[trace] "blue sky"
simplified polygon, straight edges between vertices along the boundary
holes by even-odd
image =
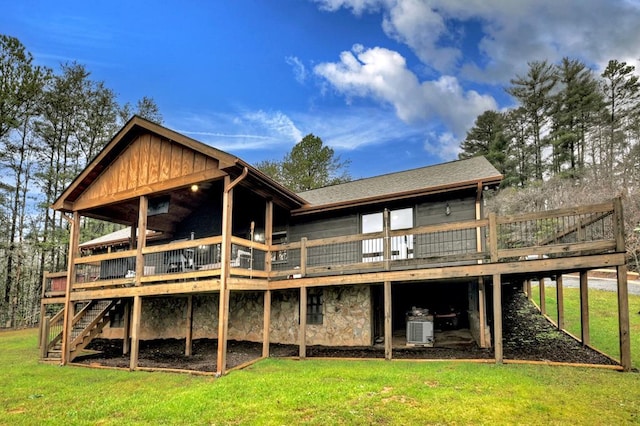
[[[144,95],[154,98],[164,117],[166,126],[252,162],[280,158],[306,134],[313,133],[351,162],[350,171],[355,179],[456,159],[458,145],[479,114],[486,110],[506,108],[513,102],[503,91],[513,77],[527,72],[527,62],[537,60],[559,61],[563,56],[580,59],[599,72],[611,58],[637,66],[640,50],[640,0],[282,0],[178,1],[45,1],[23,0],[4,2],[0,16],[0,32],[17,37],[35,57],[37,63],[56,69],[61,62],[76,61],[86,66],[94,80],[102,80],[117,93],[120,102],[135,102]]]

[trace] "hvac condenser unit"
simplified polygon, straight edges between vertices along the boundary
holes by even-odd
[[[420,346],[432,347],[434,344],[434,324],[432,315],[426,315],[422,316],[411,316],[407,317],[407,345]]]

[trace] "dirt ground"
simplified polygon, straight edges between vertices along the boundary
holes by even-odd
[[[505,359],[529,360],[610,365],[615,365],[615,362],[599,353],[583,346],[571,337],[559,331],[541,315],[522,292],[505,287],[503,291],[503,353]],[[184,340],[166,339],[140,342],[139,359],[138,365],[142,367],[179,369],[210,372],[216,371],[217,343],[216,339],[201,339],[193,341],[192,356],[184,356],[185,344]],[[428,348],[420,347],[399,347],[393,349],[393,359],[490,359],[494,357],[493,350],[478,348],[475,344]],[[75,362],[85,364],[129,368],[129,355],[122,356],[122,340],[113,340],[95,339],[88,347],[90,354],[76,358]],[[307,357],[384,358],[384,345],[377,345],[369,347],[333,347],[307,346]],[[229,341],[227,347],[227,370],[261,357],[262,343]],[[293,357],[298,355],[298,345],[270,344],[270,353],[271,357]]]

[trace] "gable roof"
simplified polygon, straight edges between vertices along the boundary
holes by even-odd
[[[176,186],[194,183],[199,179],[204,180],[218,178],[228,174],[233,178],[242,174],[245,168],[247,172],[246,183],[258,192],[292,208],[301,206],[306,202],[294,193],[271,179],[239,158],[135,115],[123,127],[62,193],[52,206],[55,210],[71,211],[94,207],[110,200],[115,201],[152,194],[155,186],[164,182],[169,186],[174,182]],[[150,170],[154,164],[160,175],[153,177]],[[151,141],[143,140],[144,135],[151,135]],[[169,174],[165,169],[172,169]]]
[[[479,156],[468,159],[460,160],[362,179],[341,184],[315,189],[297,194],[308,201],[309,205],[297,210],[296,213],[303,213],[321,210],[328,210],[392,199],[396,199],[450,190],[476,187],[479,183],[483,184],[494,185],[502,181],[502,175],[486,158]]]

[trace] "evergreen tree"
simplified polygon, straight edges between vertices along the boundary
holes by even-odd
[[[536,61],[528,63],[529,69],[526,76],[519,76],[511,80],[511,87],[507,89],[507,92],[516,98],[521,104],[528,117],[532,140],[535,165],[534,171],[536,179],[542,180],[544,172],[543,155],[543,150],[546,144],[543,135],[545,131],[549,116],[549,111],[551,107],[551,97],[552,91],[557,81],[557,77],[554,66],[545,61]]]
[[[344,161],[337,156],[332,148],[325,146],[320,138],[309,133],[298,143],[292,149],[281,162],[275,161],[265,161],[256,165],[260,170],[293,191],[299,192],[349,181],[350,177],[347,168],[349,161]]]

